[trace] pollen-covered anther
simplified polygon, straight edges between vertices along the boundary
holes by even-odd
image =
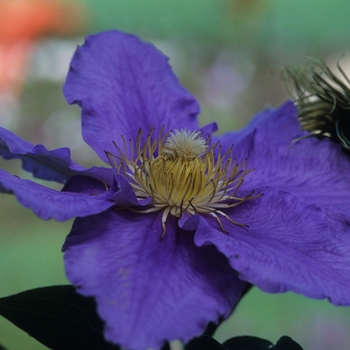
[[[208,147],[206,144],[206,140],[202,137],[200,131],[190,132],[183,129],[180,131],[176,130],[170,133],[169,137],[166,140],[164,148],[164,153],[165,157],[175,160],[176,158],[180,158],[183,160],[192,160],[196,158],[200,157],[204,154]]]
[[[148,213],[163,210],[162,218],[163,236],[166,231],[166,222],[169,214],[179,218],[186,212],[191,215],[200,214],[207,214],[213,216],[217,221],[222,231],[226,232],[221,221],[220,216],[237,225],[242,226],[246,225],[235,222],[222,211],[226,208],[230,208],[257,197],[250,193],[246,196],[242,197],[237,196],[237,192],[242,184],[245,176],[253,170],[248,170],[245,160],[239,165],[232,155],[232,146],[225,154],[221,154],[221,148],[219,144],[209,146],[207,141],[199,131],[175,130],[165,135],[161,129],[157,139],[153,137],[154,129],[152,129],[144,141],[142,129],[137,133],[135,145],[131,140],[129,149],[126,141],[123,137],[124,148],[123,150],[115,144],[120,155],[116,156],[106,152],[112,166],[116,167],[129,181],[138,199],[151,198],[151,205],[142,211],[135,208],[129,209],[143,213]]]

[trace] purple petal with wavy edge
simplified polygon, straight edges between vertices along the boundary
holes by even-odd
[[[252,119],[247,126],[240,130],[236,131],[231,131],[219,136],[213,138],[214,142],[220,141],[223,152],[233,145],[235,151],[235,146],[237,146],[239,142],[243,140],[251,133],[255,130],[262,128],[267,129],[267,133],[268,141],[274,144],[280,144],[288,146],[292,143],[293,140],[306,134],[301,129],[297,117],[297,110],[292,101],[288,101],[280,107],[276,108],[267,108],[260,112],[255,116]]]
[[[333,231],[348,230],[350,226],[350,161],[348,156],[344,154],[341,147],[327,139],[321,140],[314,138],[303,139],[290,146],[288,142],[275,144],[271,140],[270,127],[261,127],[250,134],[235,147],[233,154],[240,161],[246,158],[249,168],[256,168],[253,172],[246,176],[242,189],[253,189],[258,186],[272,186],[302,197],[308,201],[321,207],[328,216],[330,226]]]
[[[108,184],[112,183],[113,177],[115,173],[115,169],[110,168],[94,167],[87,169],[75,163],[71,159],[70,151],[67,147],[49,151],[42,145],[34,145],[22,139],[10,131],[0,127],[0,155],[6,159],[21,159],[22,163],[23,169],[32,173],[34,177],[64,183],[71,177],[78,174],[89,176],[104,181]]]
[[[138,200],[135,193],[130,184],[124,177],[120,175],[116,175],[114,183],[112,189],[114,193],[111,198],[112,198],[116,206],[125,207],[139,206],[143,206],[147,205],[152,201],[151,197],[142,200]]]
[[[114,141],[123,149],[122,135],[127,139],[135,139],[140,127],[145,131],[145,137],[154,125],[156,136],[164,124],[164,131],[180,127],[191,130],[199,128],[196,117],[200,110],[197,102],[179,83],[168,63],[168,58],[150,44],[142,42],[135,36],[114,30],[86,37],[85,43],[75,52],[63,91],[68,103],[72,104],[77,103],[82,109],[83,138],[97,153],[103,160],[107,161],[105,150],[113,153],[117,152],[112,142]]]
[[[66,272],[69,280],[78,287],[77,291],[86,296],[94,296],[97,302],[99,315],[106,322],[105,339],[129,349],[142,350],[146,348],[160,348],[165,340],[181,339],[185,342],[203,333],[209,321],[217,322],[221,317],[227,317],[240,296],[245,284],[237,278],[236,273],[229,265],[226,258],[212,246],[197,248],[193,242],[193,232],[181,230],[177,226],[174,217],[168,218],[166,235],[162,238],[161,213],[138,214],[126,210],[116,211],[112,209],[98,215],[76,220],[64,246]]]
[[[197,129],[203,134],[201,136],[206,139],[206,138],[211,137],[212,133],[216,132],[218,130],[218,126],[216,122],[213,122]]]
[[[51,218],[60,221],[64,221],[74,217],[81,217],[96,214],[106,210],[115,204],[111,199],[113,193],[112,189],[106,191],[103,183],[88,177],[80,177],[80,186],[83,188],[88,188],[92,191],[90,193],[62,192],[45,187],[29,180],[23,180],[0,169],[0,192],[14,194],[19,202],[25,207],[31,208],[36,215],[42,219],[47,220]],[[68,181],[68,186],[72,187]],[[78,187],[72,186],[76,189]]]
[[[264,192],[264,196],[225,211],[234,221],[250,225],[248,229],[234,225],[223,219],[223,223],[228,234],[220,234],[216,221],[212,219],[196,218],[198,227],[195,236],[195,243],[200,247],[212,244],[229,259],[231,266],[239,272],[240,278],[255,285],[265,291],[271,293],[291,291],[316,299],[328,298],[335,305],[350,305],[350,237],[348,233],[333,234],[329,231],[326,216],[317,206],[309,204],[300,198],[276,189],[267,187],[259,190]],[[184,226],[193,224],[190,219]]]

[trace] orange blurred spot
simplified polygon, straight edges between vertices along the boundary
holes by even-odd
[[[80,29],[84,23],[86,12],[80,4],[74,1],[44,0],[0,0],[0,41],[7,41],[30,40],[47,33],[70,34]]]
[[[0,94],[6,92],[11,92],[18,95],[22,89],[23,83],[27,75],[29,60],[34,45],[30,42],[14,42],[10,43],[8,42],[4,43],[0,42]]]
[[[87,12],[80,2],[64,0],[0,0],[0,93],[6,90],[20,90],[27,72],[28,65],[35,40],[43,35],[52,34],[65,35],[77,33],[82,28],[85,23]]]

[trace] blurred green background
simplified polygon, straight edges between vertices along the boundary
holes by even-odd
[[[323,58],[331,65],[335,64],[343,52],[347,52],[349,46],[350,20],[350,3],[346,0],[293,0],[108,0],[63,1],[55,0],[0,0],[0,125],[10,129],[33,143],[44,143],[49,149],[68,145],[72,150],[74,160],[86,166],[98,163],[97,157],[83,142],[80,135],[79,109],[66,105],[61,90],[71,57],[77,44],[82,44],[84,35],[108,29],[117,28],[136,34],[158,46],[168,57],[183,85],[199,99],[202,109],[200,120],[202,125],[214,120],[218,122],[221,132],[242,127],[257,112],[268,104],[276,106],[288,98],[285,87],[278,74],[278,69],[289,63],[305,61],[307,55]],[[216,337],[222,341],[234,335],[253,335],[276,341],[281,335],[288,335],[310,350],[346,349],[350,343],[350,309],[333,306],[326,301],[316,301],[292,294],[270,295],[254,289],[243,300],[232,317],[219,328]],[[1,233],[0,238],[0,297],[41,286],[66,283],[60,249],[72,223],[42,222],[28,210],[23,208],[10,196],[2,195],[0,202]],[[46,348],[0,317],[0,343],[10,350],[42,350]],[[1,167],[22,177],[31,178],[21,170],[18,162],[0,160]],[[341,63],[346,72],[350,60],[346,54]],[[44,17],[42,9],[46,9],[46,20],[38,21]],[[10,10],[9,3],[17,5]]]

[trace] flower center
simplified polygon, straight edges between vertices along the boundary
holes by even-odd
[[[196,131],[191,133],[183,129],[180,131],[176,130],[170,134],[166,141],[164,149],[164,156],[174,161],[179,160],[186,161],[190,161],[200,157],[204,154],[207,148],[206,141],[201,135],[199,131]]]
[[[200,214],[209,214],[217,220],[222,231],[226,233],[218,214],[236,225],[245,226],[232,220],[221,210],[233,207],[257,196],[252,196],[253,192],[244,197],[237,197],[236,194],[243,182],[243,177],[253,170],[248,170],[245,162],[238,164],[232,156],[232,147],[222,156],[221,149],[218,143],[209,147],[207,140],[202,137],[199,131],[191,132],[184,129],[176,130],[165,136],[161,130],[157,140],[152,137],[154,129],[152,129],[142,147],[143,130],[139,130],[135,144],[130,140],[130,157],[127,151],[127,143],[123,137],[124,147],[123,151],[115,144],[120,156],[106,152],[111,164],[128,179],[138,199],[153,198],[150,207],[141,211],[131,208],[130,209],[139,212],[146,213],[163,210],[162,221],[163,237],[166,231],[166,221],[169,214],[179,218],[186,212],[191,215]]]

